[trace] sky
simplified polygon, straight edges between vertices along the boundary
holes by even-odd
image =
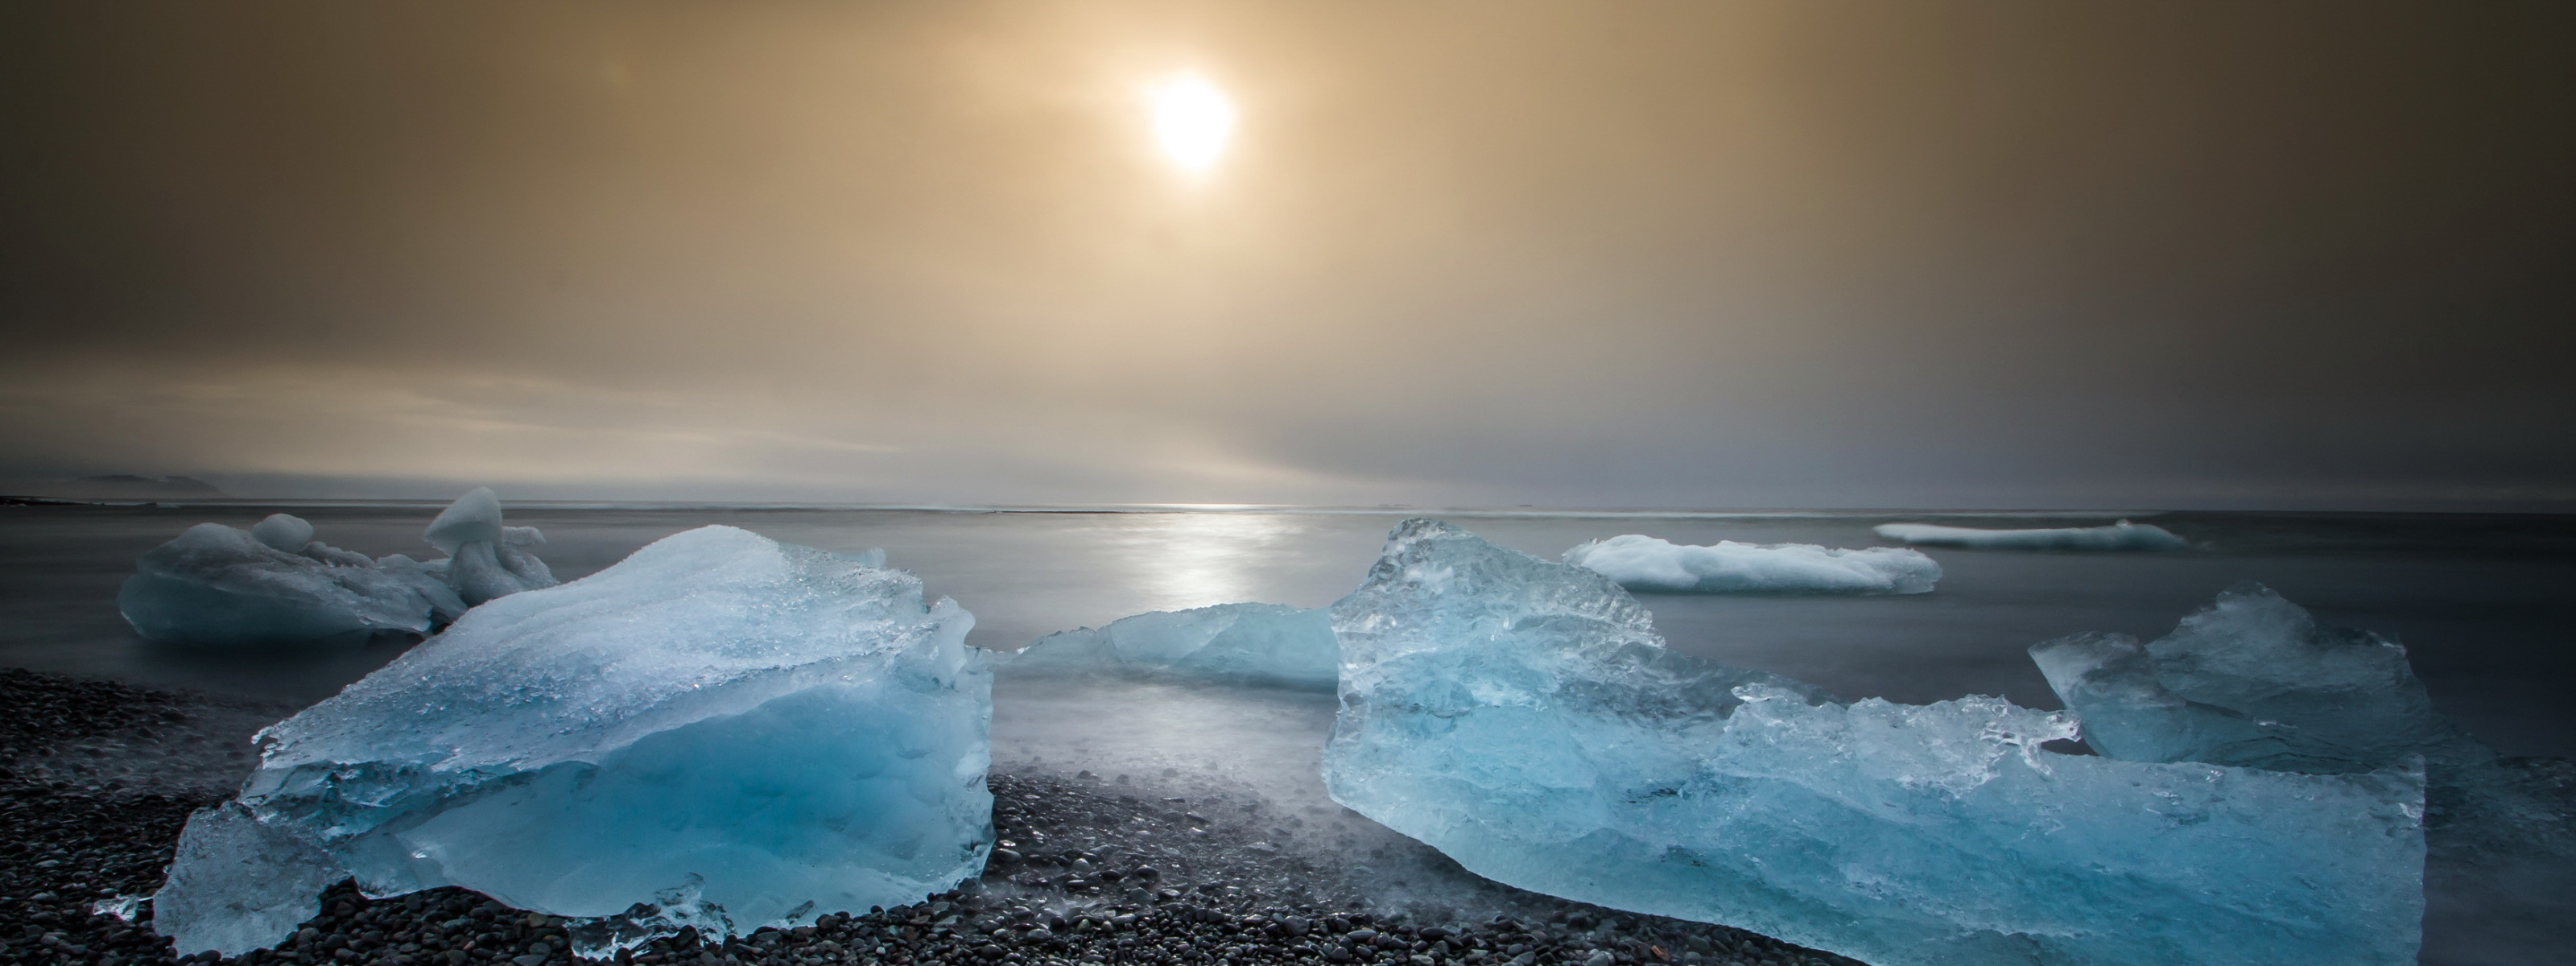
[[[165,3],[0,2],[0,478],[187,473],[243,496],[439,496],[490,483],[507,497],[969,504],[1214,503],[1605,507],[2576,507],[2576,8],[2563,4],[1888,2]],[[1203,169],[1179,163],[1157,143],[1153,90],[1185,78],[1220,94],[1234,124]]]

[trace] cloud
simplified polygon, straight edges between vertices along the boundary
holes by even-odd
[[[2300,493],[2548,493],[2576,478],[2576,392],[2566,378],[2576,138],[2530,119],[2574,112],[2546,10],[2340,10],[2327,36],[2303,7],[2059,7],[1995,19],[1974,6],[1450,7],[1140,3],[698,8],[462,3],[407,9],[19,7],[0,15],[0,128],[20,133],[0,178],[0,465],[223,474],[355,491],[401,479],[500,481],[690,496],[1029,502],[1376,502],[1706,506],[2296,499]],[[1240,109],[1235,141],[1206,179],[1178,179],[1155,155],[1138,84],[1185,70],[1210,78]]]

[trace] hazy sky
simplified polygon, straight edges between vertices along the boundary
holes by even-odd
[[[430,495],[490,482],[512,496],[1043,503],[1180,501],[1707,507],[1787,506],[2348,505],[2576,500],[2576,10],[2565,3],[706,3],[0,3],[0,471],[195,473],[250,495]],[[1145,89],[1188,74],[1225,92],[1239,121],[1216,165],[1193,177],[1156,151]]]

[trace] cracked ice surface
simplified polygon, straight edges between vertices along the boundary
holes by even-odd
[[[1503,883],[1603,905],[1737,926],[1881,964],[2411,964],[2422,910],[2422,782],[2419,771],[2317,776],[2193,764],[2154,764],[2041,752],[2039,743],[2074,734],[2074,719],[1978,696],[1918,707],[1871,700],[1844,705],[1792,680],[1669,653],[1636,602],[1599,573],[1524,556],[1435,521],[1401,524],[1361,588],[1332,608],[1345,660],[1339,717],[1322,768],[1335,799]]]
[[[456,884],[521,908],[579,919],[634,914],[646,927],[592,930],[623,944],[649,937],[678,901],[699,921],[747,930],[823,912],[909,902],[979,872],[990,844],[989,744],[990,676],[983,653],[962,645],[973,617],[948,600],[925,606],[917,577],[864,560],[778,543],[737,528],[711,526],[665,538],[585,580],[496,599],[337,696],[262,732],[263,761],[235,803],[199,814],[186,834],[218,845],[183,851],[155,907],[224,910],[227,896],[273,893],[248,850],[263,840],[286,840],[319,853],[377,897]],[[295,920],[216,913],[171,923],[182,953],[211,948],[233,953],[278,941]]]
[[[1782,594],[1910,594],[1930,592],[1943,573],[1937,563],[1917,550],[1881,547],[1846,549],[1807,544],[1762,545],[1723,541],[1711,546],[1681,545],[1637,533],[1584,543],[1564,552],[1564,561],[1603,573],[1631,591],[1681,593]]]
[[[1072,675],[1113,676],[1231,684],[1265,685],[1330,692],[1337,681],[1339,654],[1329,615],[1323,610],[1262,603],[1237,603],[1178,611],[1150,612],[1122,618],[1101,627],[1062,632],[1039,639],[1000,667],[1006,676]]]

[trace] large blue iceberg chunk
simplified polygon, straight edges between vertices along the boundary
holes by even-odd
[[[1635,601],[1599,573],[1521,555],[1435,521],[1401,524],[1361,588],[1332,608],[1343,655],[1342,706],[1322,767],[1329,790],[1339,801],[1503,883],[1619,908],[1734,925],[1879,964],[2401,964],[2415,961],[2422,904],[2422,775],[2405,769],[2331,776],[2053,754],[2039,745],[2075,734],[2074,719],[1979,696],[1918,707],[1871,700],[1842,705],[1794,681],[1668,652]]]
[[[989,759],[990,675],[983,653],[962,644],[973,618],[948,599],[926,606],[915,576],[727,527],[707,527],[662,539],[590,578],[494,600],[337,696],[262,732],[263,762],[234,803],[197,814],[187,834],[215,846],[183,850],[157,905],[206,911],[169,924],[180,950],[237,952],[279,940],[296,916],[222,916],[226,908],[274,909],[272,878],[296,874],[317,853],[377,897],[454,884],[545,914],[611,920],[592,934],[621,947],[648,939],[678,903],[705,932],[795,922],[822,912],[910,902],[979,872],[990,845]],[[227,906],[229,894],[261,897]]]
[[[1881,547],[1851,549],[1805,544],[1757,545],[1724,540],[1711,546],[1679,545],[1646,535],[1628,534],[1582,544],[1564,552],[1563,560],[1604,574],[1631,591],[1678,593],[1760,594],[1910,594],[1931,592],[1942,570],[1931,558],[1915,550]]]
[[[1923,545],[1951,546],[1975,549],[2086,551],[2155,551],[2187,549],[2189,544],[2173,532],[2153,525],[2139,524],[2123,519],[2110,526],[2070,528],[1987,529],[1913,523],[1889,523],[1874,528],[1879,537]]]
[[[1327,611],[1262,603],[1237,603],[1185,610],[1132,615],[1099,627],[1062,632],[1038,639],[1001,667],[1006,676],[1107,676],[1285,687],[1330,692],[1338,679],[1339,649]]]

